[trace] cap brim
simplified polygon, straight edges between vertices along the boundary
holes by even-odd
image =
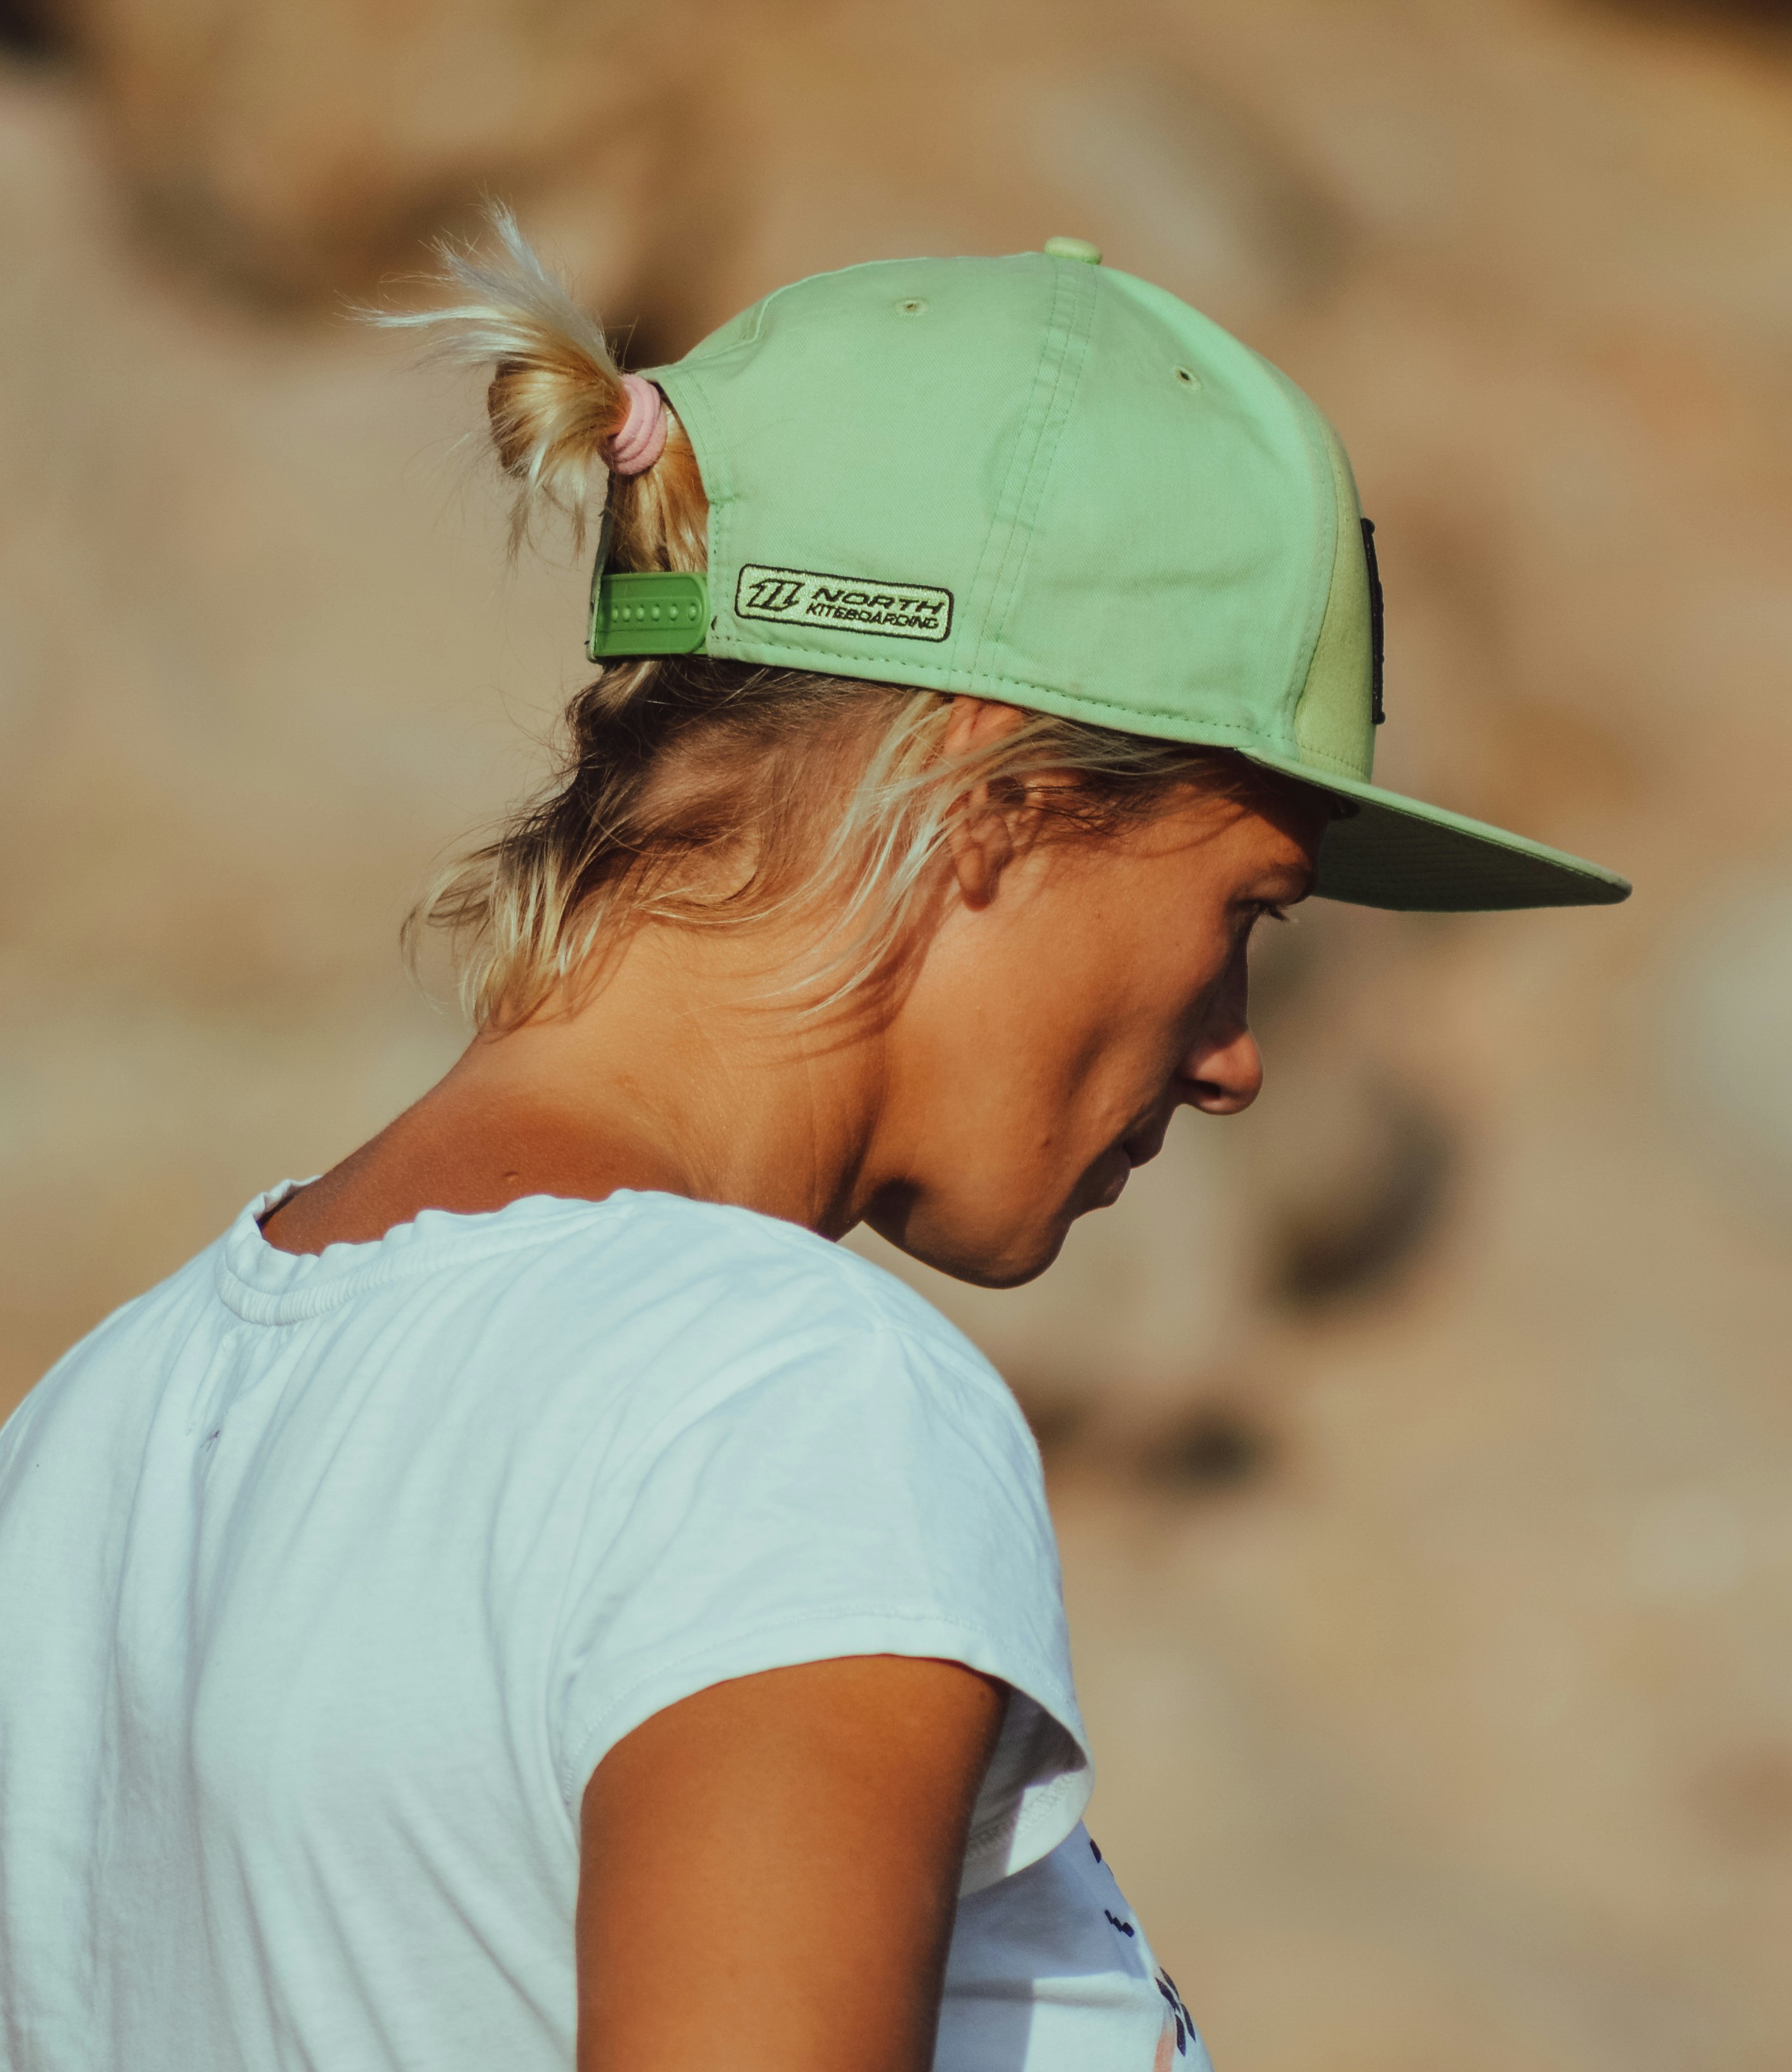
[[[1355,780],[1321,776],[1292,759],[1243,750],[1247,758],[1351,802],[1358,810],[1327,828],[1318,860],[1315,896],[1395,911],[1469,911],[1615,904],[1630,896],[1630,882],[1601,866],[1464,816]]]

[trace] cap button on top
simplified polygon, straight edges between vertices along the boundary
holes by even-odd
[[[1056,258],[1079,261],[1093,265],[1100,264],[1102,257],[1100,249],[1088,240],[1072,236],[1053,236],[1047,240],[1043,247],[1045,254]]]

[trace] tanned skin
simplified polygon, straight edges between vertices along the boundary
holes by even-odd
[[[767,1002],[767,978],[798,968],[812,941],[774,931],[641,931],[596,992],[553,1002],[517,1030],[477,1040],[446,1079],[384,1131],[266,1219],[269,1241],[294,1253],[376,1239],[426,1207],[479,1213],[533,1194],[596,1199],[626,1187],[743,1206],[835,1238],[866,1222],[914,1257],[980,1285],[1017,1285],[1050,1264],[1076,1216],[1116,1199],[1133,1167],[1155,1155],[1179,1106],[1227,1116],[1256,1099],[1263,1068],[1247,1022],[1247,945],[1254,925],[1309,892],[1327,804],[1294,791],[1249,806],[1206,794],[1178,794],[1150,820],[1112,834],[1050,838],[1039,800],[973,796],[952,828],[949,877],[887,1010],[816,1024]],[[927,2072],[968,1823],[1001,1717],[1001,1690],[958,1663],[876,1656],[802,1665],[713,1686],[645,1721],[603,1759],[585,1794],[578,1914],[579,2072]],[[1024,721],[1011,707],[958,698],[943,749],[970,751]]]
[[[955,1663],[869,1656],[799,1665],[712,1687],[647,1720],[603,1759],[586,1792],[578,1914],[580,2072],[923,2072],[932,2061],[940,1992],[971,1810],[1000,1726],[1005,1692]]]

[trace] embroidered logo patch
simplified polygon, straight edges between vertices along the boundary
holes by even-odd
[[[934,642],[944,641],[951,628],[952,593],[942,588],[748,565],[741,569],[735,598],[735,613],[743,618]]]

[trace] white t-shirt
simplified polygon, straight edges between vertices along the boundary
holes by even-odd
[[[1014,1695],[972,1827],[935,2063],[948,2072],[1199,2072],[1205,2054],[1079,1820],[1091,1783],[1037,1452],[1012,1397],[983,1358],[923,1301],[880,1270],[801,1229],[743,1211],[627,1192],[597,1203],[534,1197],[480,1216],[428,1211],[377,1241],[298,1257],[269,1247],[256,1225],[279,1189],[170,1281],[117,1314],[55,1367],[0,1433],[0,2066],[33,2072],[569,2072],[576,2030],[573,1926],[582,1789],[606,1749],[656,1710],[722,1679],[811,1659],[879,1652],[956,1659],[1007,1684]]]

